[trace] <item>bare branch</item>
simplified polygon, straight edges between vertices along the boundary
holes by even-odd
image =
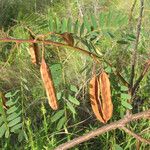
[[[30,39],[31,40],[25,39],[17,39],[7,38],[3,38],[5,39],[0,39],[0,42],[8,42],[23,43],[42,43],[46,45],[52,45],[54,46],[67,48],[82,52],[83,53],[87,55],[95,60],[99,63],[100,63],[99,59],[103,59],[103,61],[111,67],[113,66],[109,63],[109,62],[93,53],[91,53],[91,52],[84,49],[78,47],[70,46],[70,45],[57,42],[56,42],[49,40],[43,40],[45,41],[37,39],[32,40]],[[113,69],[114,74],[117,75],[124,85],[129,86],[129,84],[121,74],[121,73],[115,70],[115,72]]]
[[[77,50],[87,55],[91,56],[91,57],[96,59],[97,60],[99,58],[101,57],[99,57],[95,54],[83,49],[78,47],[70,46],[68,44],[64,44],[62,43],[56,42],[49,40],[44,40],[44,41],[36,39],[35,40],[33,39],[34,40],[29,39],[31,40],[25,39],[18,39],[7,38],[3,39],[0,39],[0,42],[8,42],[23,43],[42,43],[47,45],[51,45],[59,47],[63,47],[72,49]]]
[[[137,50],[139,42],[140,33],[141,31],[142,19],[144,7],[144,0],[141,0],[141,5],[139,17],[137,27],[136,38],[135,45],[133,51],[133,56],[132,60],[131,73],[130,84],[130,88],[134,87],[133,86],[133,83],[135,75],[135,69],[137,58]]]
[[[123,126],[122,128],[125,132],[129,134],[138,140],[145,143],[150,144],[150,140],[145,139],[139,135],[133,132],[127,128]]]
[[[131,8],[131,10],[129,16],[129,25],[132,19],[133,12],[136,5],[137,0],[134,0],[133,4]]]
[[[100,135],[111,130],[115,130],[117,128],[121,128],[127,124],[128,123],[135,120],[143,118],[149,118],[150,120],[150,108],[149,110],[135,114],[127,116],[124,117],[124,118],[117,121],[103,126],[98,129],[97,129],[86,134],[82,136],[75,138],[74,139],[70,141],[60,145],[56,148],[54,149],[57,150],[66,150],[75,146],[81,143],[89,140],[90,139]]]

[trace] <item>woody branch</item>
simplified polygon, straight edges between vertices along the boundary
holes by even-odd
[[[75,50],[76,51],[78,51],[85,54],[86,55],[87,55],[92,58],[93,58],[98,62],[100,63],[100,60],[104,61],[105,63],[111,67],[112,67],[111,63],[110,63],[106,60],[104,58],[100,57],[95,54],[84,49],[78,47],[70,46],[70,45],[57,42],[55,42],[50,40],[46,40],[30,39],[20,39],[6,38],[2,38],[4,39],[0,39],[0,42],[7,42],[22,43],[43,43],[45,45],[50,45],[58,47],[62,47]],[[117,75],[123,84],[129,86],[129,84],[121,74],[122,73],[118,72],[116,69],[112,71],[115,73],[113,74]]]
[[[125,128],[125,125],[131,122],[132,121],[138,120],[139,119],[143,118],[147,119],[146,118],[150,119],[150,108],[149,110],[135,114],[125,116],[124,118],[117,121],[103,126],[84,135],[73,139],[73,140],[70,141],[60,145],[56,148],[54,149],[57,150],[66,150],[73,147],[86,141],[90,140],[90,139],[105,133],[109,131],[114,130],[118,128],[118,129],[122,129],[126,132],[133,136],[135,138],[143,142],[150,144],[150,140],[145,139],[138,135],[130,131],[129,129]]]

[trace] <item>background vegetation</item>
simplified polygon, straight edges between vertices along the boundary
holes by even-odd
[[[60,48],[51,46],[45,46],[46,50],[46,59],[48,64],[52,71],[52,74],[55,85],[60,106],[59,111],[52,111],[49,106],[47,100],[40,76],[39,68],[31,64],[28,52],[29,44],[25,43],[21,44],[5,43],[0,43],[0,91],[7,94],[8,104],[12,109],[7,114],[1,111],[5,118],[0,124],[0,148],[8,150],[15,149],[52,150],[59,145],[74,138],[84,134],[103,125],[94,116],[91,109],[88,93],[88,83],[91,77],[93,63],[93,59],[79,52],[64,47]],[[127,109],[132,109],[132,113],[136,113],[148,109],[150,105],[150,74],[147,75],[142,82],[136,94],[136,99],[132,105],[121,101],[129,98],[126,93],[126,89],[122,83],[114,73],[114,69],[118,70],[129,82],[131,69],[132,51],[136,37],[136,27],[139,14],[140,1],[137,0],[133,13],[131,15],[131,9],[135,0],[72,0],[24,0],[0,0],[0,38],[4,38],[8,36],[13,38],[24,39],[29,39],[28,31],[24,27],[31,29],[36,35],[45,34],[51,31],[59,33],[68,32],[73,33],[76,45],[96,54],[100,57],[102,56],[112,64],[112,68],[103,60],[97,69],[104,68],[109,75],[111,83],[112,97],[114,108],[113,116],[110,122],[120,119],[125,115]],[[150,147],[148,144],[140,143],[135,139],[121,130],[113,130],[82,144],[79,145],[72,149],[78,150],[82,149],[89,150],[93,149],[98,150],[100,149],[105,150],[109,149],[116,150],[130,150],[138,148],[141,150],[148,150]],[[150,57],[150,46],[149,42],[150,32],[150,5],[149,0],[145,0],[145,5],[141,33],[138,50],[136,73],[136,79],[140,74],[145,63]],[[146,138],[150,138],[149,129],[149,120],[143,119],[136,122],[130,122],[130,128],[141,135]],[[4,122],[8,125],[8,130],[4,134],[2,129],[2,122]],[[63,42],[59,37],[48,37],[54,41]],[[9,116],[15,113],[16,116]],[[17,130],[14,129],[14,123]]]

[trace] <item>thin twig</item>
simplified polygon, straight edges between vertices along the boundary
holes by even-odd
[[[144,143],[150,144],[150,140],[145,139],[139,135],[137,134],[125,127],[121,127],[121,129],[122,129],[127,133],[131,135],[138,140]]]
[[[42,43],[47,45],[51,45],[59,47],[63,47],[79,51],[85,54],[91,56],[89,57],[94,57],[96,59],[101,58],[95,54],[81,48],[77,47],[70,46],[70,45],[57,42],[56,42],[49,40],[44,40],[44,41],[36,39],[36,40],[29,39],[31,40],[25,39],[17,39],[7,38],[3,38],[5,39],[0,39],[0,42],[9,42],[24,43]]]
[[[145,143],[150,144],[150,140],[148,140],[137,134],[133,132],[127,128],[123,126],[121,129],[125,130],[124,131],[138,140]]]
[[[130,88],[134,87],[133,86],[133,83],[135,75],[135,70],[137,59],[137,49],[138,47],[140,34],[141,30],[142,21],[144,6],[144,0],[141,0],[141,4],[139,17],[137,26],[136,39],[133,51],[133,56],[132,60],[131,73],[130,84]]]
[[[134,9],[136,5],[137,0],[134,0],[133,4],[131,8],[131,10],[129,16],[129,25],[132,19]]]
[[[150,60],[148,60],[147,63],[146,63],[144,68],[141,74],[134,85],[132,89],[132,93],[134,93],[138,87],[140,83],[150,68]]]
[[[124,126],[128,123],[135,120],[143,118],[150,118],[150,108],[149,110],[135,114],[127,116],[124,117],[124,118],[112,123],[103,126],[98,129],[92,131],[82,136],[75,138],[72,140],[68,142],[62,144],[55,148],[55,150],[66,150],[71,148],[79,144],[89,140],[90,139],[100,135],[111,130],[114,130],[118,128],[122,128]]]

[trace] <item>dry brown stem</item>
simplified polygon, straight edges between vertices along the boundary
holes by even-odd
[[[144,118],[146,119],[146,118],[150,119],[150,108],[149,110],[135,114],[129,115],[130,116],[125,116],[124,118],[109,124],[103,126],[84,135],[73,139],[73,140],[70,141],[62,144],[55,148],[55,150],[66,150],[71,148],[86,141],[91,140],[89,139],[96,137],[94,136],[98,136],[109,131],[114,130],[118,128],[122,128],[128,123],[132,121],[133,121]],[[135,135],[134,133],[134,136],[136,139]],[[142,141],[145,142],[145,140]],[[139,141],[139,136],[138,139]]]
[[[141,31],[142,21],[144,6],[144,0],[139,0],[141,1],[140,12],[137,25],[136,38],[134,47],[133,52],[132,60],[131,71],[130,86],[131,90],[132,89],[135,75],[135,70],[137,59],[137,52],[139,41]]]

